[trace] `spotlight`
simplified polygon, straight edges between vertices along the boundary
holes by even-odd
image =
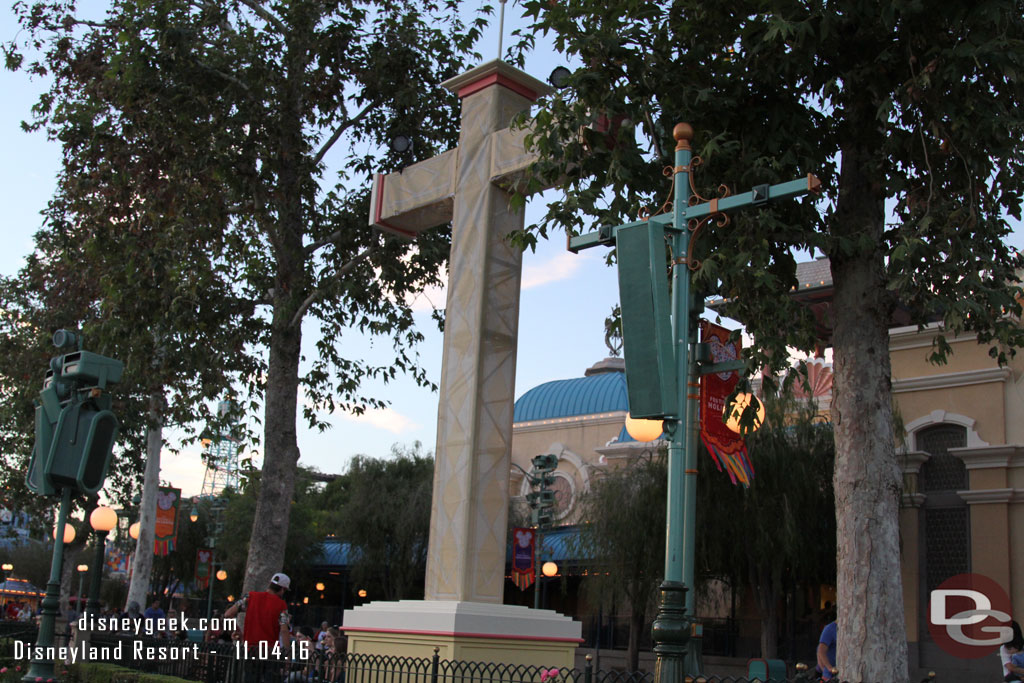
[[[568,86],[568,82],[572,74],[572,72],[567,68],[563,66],[557,66],[550,74],[547,81],[556,89],[561,90]]]
[[[411,150],[413,146],[413,142],[411,138],[402,134],[400,134],[395,136],[391,139],[390,146],[393,151],[400,154],[405,153]]]

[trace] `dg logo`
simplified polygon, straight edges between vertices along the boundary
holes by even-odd
[[[931,637],[944,651],[959,658],[972,659],[988,656],[997,650],[1002,643],[1007,642],[1012,638],[1010,599],[1002,586],[984,574],[958,574],[946,580],[936,589],[931,592],[928,607],[928,627]]]

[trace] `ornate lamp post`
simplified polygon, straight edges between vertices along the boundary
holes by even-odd
[[[81,615],[83,611],[83,606],[84,596],[82,588],[83,588],[83,581],[85,573],[90,569],[87,563],[82,563],[77,565],[78,577],[78,590],[76,594],[76,605],[78,614]]]
[[[639,418],[664,418],[664,428],[669,440],[665,579],[660,588],[659,608],[652,632],[656,655],[655,682],[676,683],[701,674],[699,639],[690,637],[700,629],[693,621],[693,586],[696,504],[697,447],[699,396],[694,389],[701,374],[742,369],[742,361],[712,363],[697,341],[696,316],[703,308],[703,298],[691,299],[690,271],[700,267],[692,249],[701,231],[712,221],[721,228],[729,224],[728,212],[819,191],[820,183],[814,176],[775,185],[761,185],[748,192],[709,199],[698,196],[691,176],[700,159],[693,158],[690,144],[695,133],[688,123],[675,125],[675,165],[665,170],[674,179],[671,211],[633,222],[570,238],[570,252],[601,245],[617,247],[626,372],[631,414]],[[671,296],[665,278],[665,240],[670,237],[672,277]]]
[[[86,613],[92,616],[98,616],[100,609],[100,601],[99,597],[104,563],[106,538],[110,531],[114,529],[118,522],[118,517],[116,511],[109,507],[103,506],[95,509],[90,516],[90,524],[95,532],[96,538],[95,542],[96,550],[89,587],[89,596],[86,609]]]

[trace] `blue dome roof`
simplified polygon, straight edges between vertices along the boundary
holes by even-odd
[[[617,372],[603,372],[585,377],[547,382],[527,391],[515,402],[513,422],[524,422],[628,410],[628,400],[625,373]]]

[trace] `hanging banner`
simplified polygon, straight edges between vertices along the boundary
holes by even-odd
[[[739,370],[719,373],[702,375],[700,381],[700,408],[701,438],[712,457],[719,471],[725,469],[734,485],[741,482],[747,488],[755,473],[748,456],[744,439],[738,434],[729,429],[722,420],[726,400],[739,382]],[[730,330],[701,320],[701,341],[709,345],[712,359],[716,363],[739,359],[741,354],[741,343],[738,339],[734,342],[729,341]]]
[[[105,565],[110,573],[121,574],[127,574],[129,563],[129,553],[122,549],[112,545],[108,545],[105,549]]]
[[[180,501],[180,489],[169,487],[160,487],[158,491],[155,527],[155,544],[154,553],[158,556],[165,556],[175,549],[178,512]]]
[[[212,570],[213,550],[205,548],[199,548],[197,552],[194,575],[197,587],[200,589],[206,589],[209,583]]]
[[[525,591],[535,580],[534,564],[536,535],[534,530],[530,528],[513,528],[512,579],[516,586]]]

